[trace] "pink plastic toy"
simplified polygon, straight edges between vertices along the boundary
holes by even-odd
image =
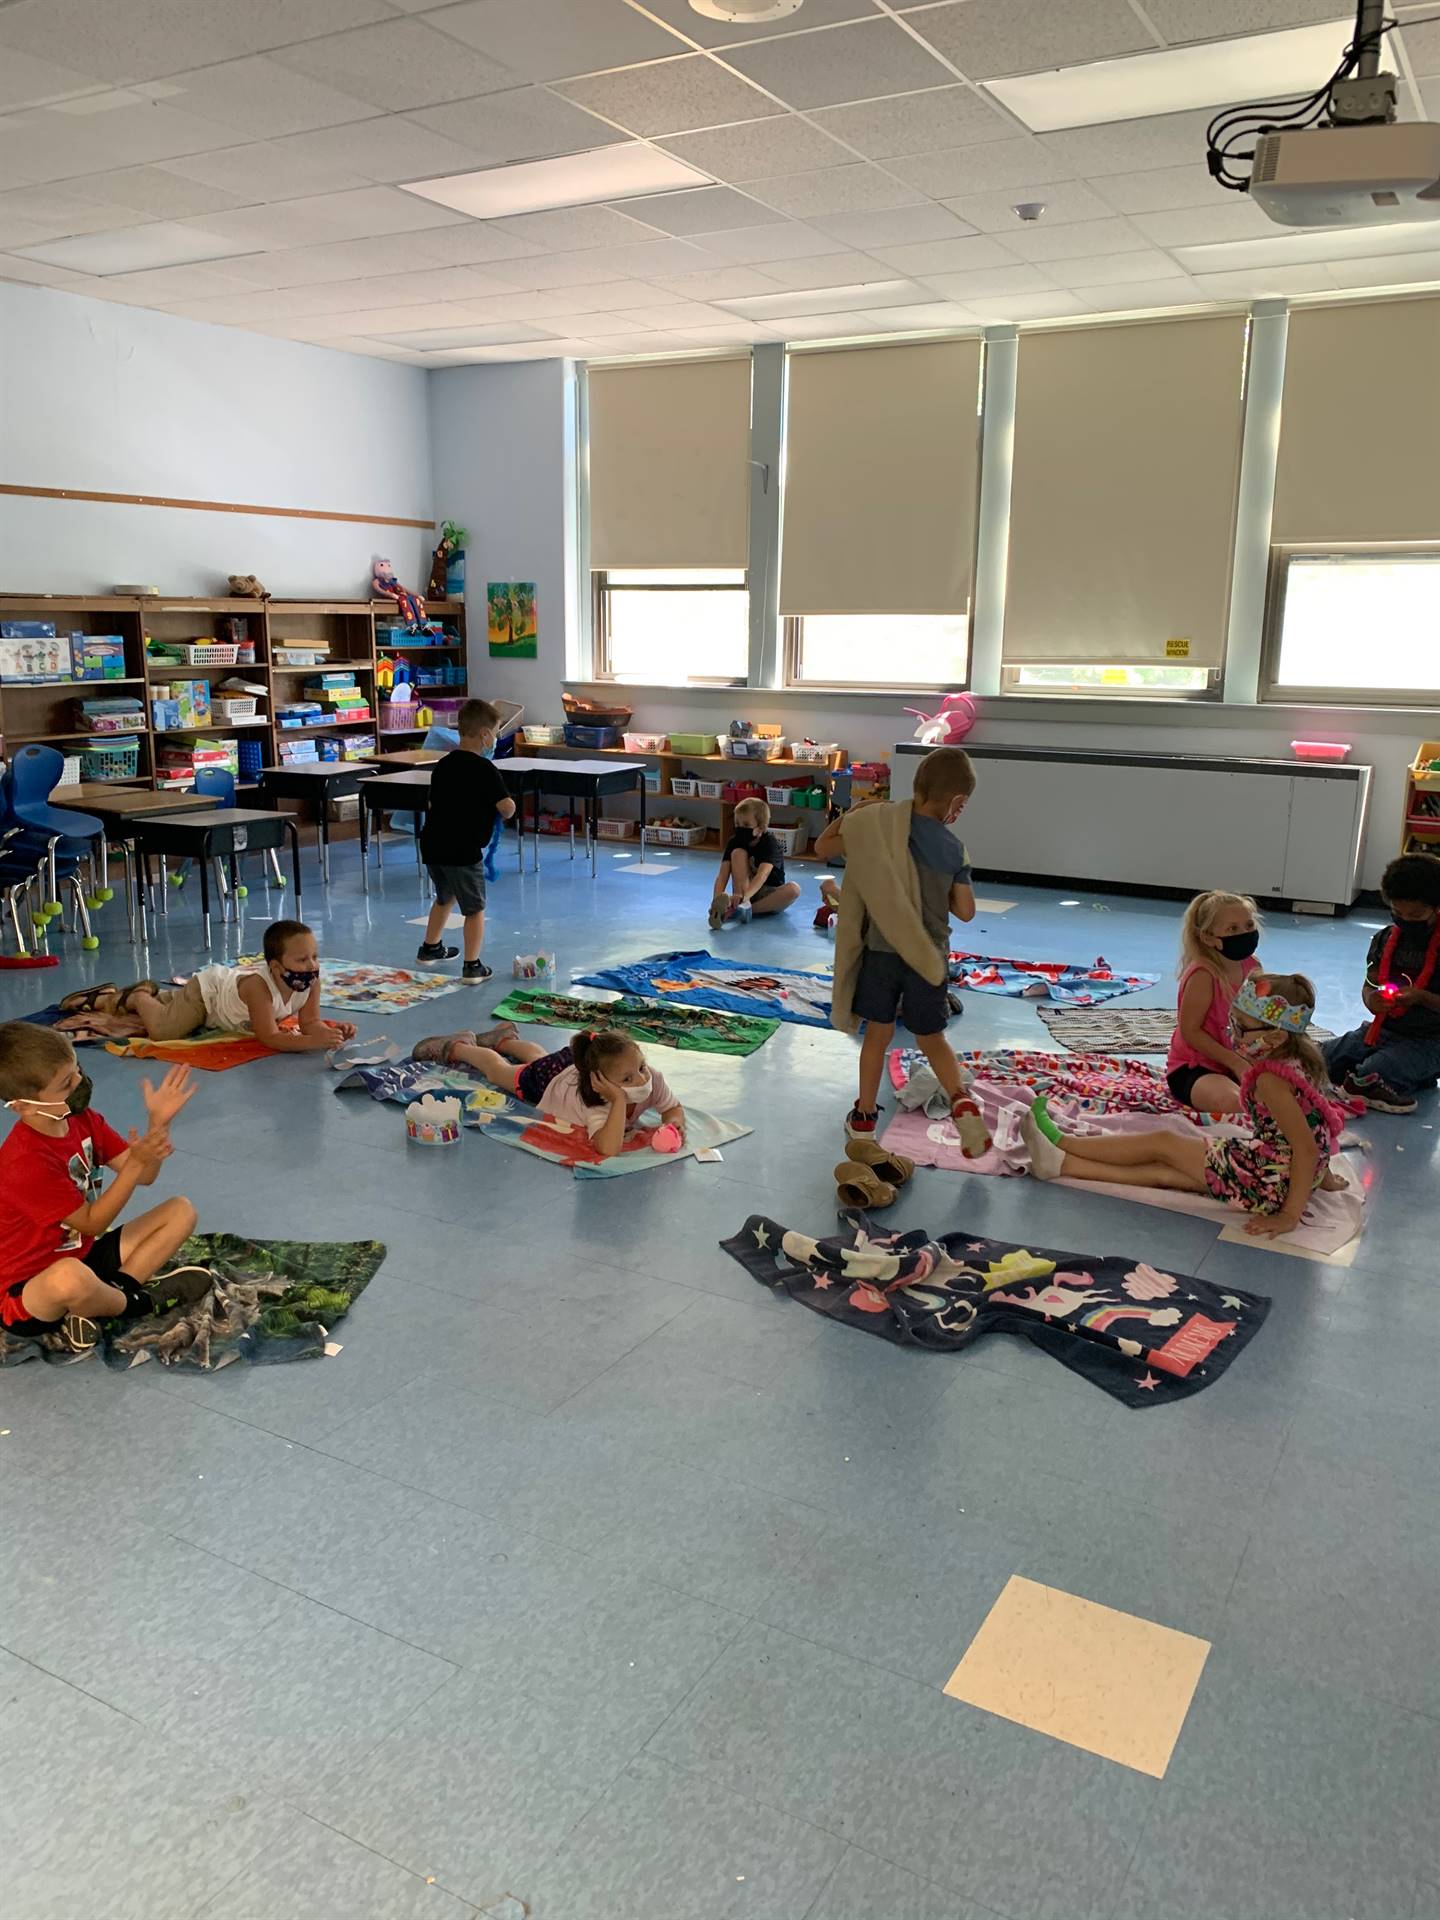
[[[928,746],[958,745],[972,729],[977,716],[973,700],[965,692],[945,695],[937,712],[929,715],[918,709],[904,709],[906,713],[918,718],[922,724],[916,730],[915,739]]]
[[[666,1123],[658,1127],[651,1136],[649,1144],[654,1151],[664,1154],[677,1153],[683,1144],[683,1138],[678,1128],[671,1124]]]

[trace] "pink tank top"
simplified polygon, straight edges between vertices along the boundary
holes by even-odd
[[[1212,980],[1212,995],[1210,1007],[1202,1023],[1203,1032],[1221,1046],[1230,1047],[1229,1018],[1234,996],[1233,990],[1199,963],[1192,963],[1180,976],[1176,1008],[1183,999],[1188,983],[1197,972],[1205,972]],[[1185,1039],[1177,1020],[1170,1045],[1166,1066],[1167,1073],[1183,1067],[1193,1067],[1222,1072],[1220,1065],[1190,1045]],[[1259,960],[1252,956],[1241,962],[1242,978],[1259,969]]]

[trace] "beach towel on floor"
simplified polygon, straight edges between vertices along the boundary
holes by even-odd
[[[1036,1010],[1052,1041],[1071,1052],[1089,1054],[1167,1053],[1175,1026],[1175,1013],[1167,1008],[1069,1007],[1041,1004]],[[1313,1025],[1307,1031],[1316,1042],[1333,1037],[1328,1031]]]
[[[678,1164],[704,1150],[718,1148],[750,1133],[752,1129],[688,1105],[685,1109],[685,1141],[678,1153],[657,1153],[647,1144],[654,1128],[642,1127],[625,1143],[619,1156],[601,1157],[582,1130],[559,1128],[550,1118],[515,1101],[502,1113],[467,1110],[466,1125],[482,1128],[487,1138],[573,1170],[576,1179],[604,1179]]]
[[[1184,1115],[1198,1122],[1199,1117],[1175,1101],[1159,1068],[1141,1061],[1092,1054],[1077,1062],[1063,1054],[1018,1049],[960,1050],[955,1057],[970,1078],[996,1088],[1009,1088],[1031,1100],[1042,1095],[1051,1100],[1069,1098],[1081,1113],[1096,1115],[1127,1113]],[[914,1074],[928,1065],[918,1049],[894,1049],[888,1058],[891,1084],[903,1093]],[[941,1092],[934,1108],[926,1104],[925,1111],[936,1116],[949,1112],[949,1102]],[[926,1083],[939,1089],[932,1072]],[[918,1103],[902,1098],[902,1104],[910,1108]]]
[[[343,1076],[335,1085],[334,1091],[365,1090],[374,1100],[407,1105],[424,1093],[459,1092],[469,1096],[483,1089],[492,1093],[503,1107],[507,1098],[467,1066],[415,1061],[409,1058],[359,1063],[338,1054],[331,1062]]]
[[[1160,975],[1145,973],[1117,973],[1100,957],[1089,968],[1072,963],[1019,960],[954,950],[949,957],[951,982],[967,989],[1012,997],[1047,999],[1069,1006],[1088,1006],[1157,985]]]
[[[636,1039],[685,1051],[742,1056],[755,1052],[780,1027],[779,1019],[723,1013],[707,1007],[658,1003],[626,994],[611,1002],[556,994],[517,986],[493,1009],[489,1018],[576,1029],[610,1026],[619,1028]]]
[[[636,962],[573,976],[575,984],[601,988],[667,1003],[713,1008],[725,1012],[775,1017],[783,1022],[828,1028],[832,975],[775,967],[757,967],[750,963],[718,958],[705,950],[658,953]]]
[[[384,1016],[396,1013],[462,989],[466,984],[457,974],[437,974],[322,957],[319,963],[321,975],[320,997],[323,1004],[334,1009]],[[259,955],[243,956],[238,965],[262,965]]]
[[[261,1364],[325,1357],[327,1337],[379,1270],[387,1249],[376,1240],[344,1243],[251,1240],[241,1236],[216,1233],[192,1236],[175,1256],[175,1266],[199,1265],[211,1274],[179,1274],[171,1291],[156,1283],[157,1314],[126,1324],[79,1322],[96,1337],[93,1350],[112,1368],[123,1370],[154,1360],[163,1366],[213,1371],[240,1360]],[[68,1365],[80,1357],[73,1342],[58,1333],[35,1340],[0,1331],[0,1367],[35,1359]]]
[[[868,1332],[896,1344],[956,1353],[991,1333],[1017,1333],[1131,1408],[1165,1404],[1199,1392],[1224,1372],[1264,1322],[1270,1300],[1234,1289],[1223,1292],[1192,1276],[1163,1271],[1131,1258],[1023,1247],[958,1231],[932,1237],[922,1229],[899,1234],[875,1233],[863,1215],[849,1215],[841,1233],[816,1239],[762,1216],[751,1216],[735,1236],[720,1243],[756,1280],[830,1320]]]
[[[63,1019],[85,1024],[65,1027],[65,1034],[74,1046],[98,1044],[114,1055],[189,1066],[204,1071],[223,1071],[269,1056],[272,1051],[251,1033],[206,1028],[177,1041],[155,1042],[135,1030],[139,1024],[133,1017],[98,1014],[63,1015],[58,1004],[19,1017],[31,1023],[53,1027]],[[295,1031],[299,1023],[292,1018],[281,1022],[281,1026]]]

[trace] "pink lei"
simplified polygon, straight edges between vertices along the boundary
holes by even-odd
[[[1297,1063],[1291,1060],[1270,1060],[1249,1065],[1240,1083],[1241,1101],[1261,1105],[1255,1090],[1259,1078],[1266,1074],[1272,1074],[1288,1083],[1302,1106],[1308,1106],[1322,1118],[1333,1149],[1343,1131],[1348,1119],[1365,1111],[1364,1103],[1358,1100],[1340,1101],[1332,1099],[1320,1090]]]

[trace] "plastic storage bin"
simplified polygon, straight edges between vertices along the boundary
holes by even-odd
[[[807,830],[803,824],[789,826],[773,826],[769,829],[786,855],[793,856],[803,851],[806,844]]]
[[[254,721],[256,716],[257,703],[255,697],[222,697],[216,696],[212,703],[215,720],[228,724],[236,724]]]
[[[674,827],[657,830],[657,836],[662,833],[667,836],[668,843],[675,846],[686,847],[698,846],[705,838],[708,829],[698,825],[687,827]]]
[[[1351,749],[1350,744],[1343,744],[1296,740],[1290,743],[1292,751],[1296,757],[1303,760],[1333,762],[1344,761]]]
[[[595,822],[595,831],[598,838],[613,840],[627,839],[631,836],[635,823],[628,819],[618,818],[598,818]]]
[[[724,782],[700,779],[694,782],[696,797],[713,800],[718,800],[722,798],[724,790]]]
[[[623,736],[623,745],[626,751],[642,754],[658,754],[667,751],[667,736],[662,733],[640,732],[626,732]]]
[[[561,725],[537,724],[527,724],[522,727],[523,740],[529,745],[554,745],[563,744],[565,740],[565,727]]]
[[[691,732],[673,732],[669,735],[670,751],[675,754],[692,756],[711,755],[715,752],[717,738],[714,734]]]
[[[672,778],[670,790],[675,797],[686,798],[695,798],[697,791],[697,781],[692,777],[685,777],[677,776]]]
[[[570,746],[594,750],[617,747],[620,743],[622,736],[619,728],[610,726],[588,726],[571,724],[564,727],[564,743]]]
[[[781,760],[786,752],[786,743],[783,739],[749,738],[732,738],[727,741],[728,752],[732,758],[765,761]]]
[[[840,750],[837,743],[819,743],[800,741],[791,744],[791,757],[795,762],[805,764],[826,764],[832,756],[838,755]]]
[[[1440,791],[1440,742],[1424,742],[1420,747],[1410,771],[1411,784],[1417,789],[1423,791]],[[1426,762],[1435,762],[1434,771],[1426,771]]]
[[[182,643],[179,649],[190,666],[233,666],[237,663],[239,648],[237,644],[212,642],[198,643]]]
[[[139,738],[107,740],[103,745],[85,745],[81,751],[81,770],[84,781],[109,782],[136,778],[138,772]]]

